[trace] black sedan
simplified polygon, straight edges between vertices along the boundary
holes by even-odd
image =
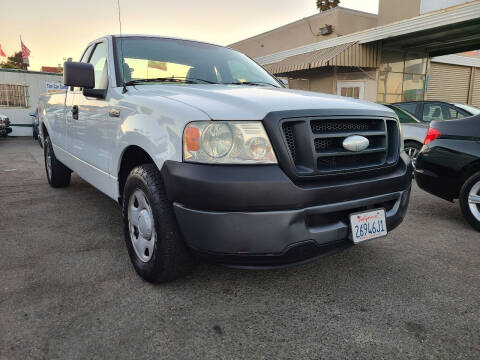
[[[450,201],[459,199],[461,209],[465,217],[474,228],[480,231],[480,115],[463,119],[432,122],[425,140],[425,144],[417,158],[416,167],[416,181],[421,188],[437,196]]]

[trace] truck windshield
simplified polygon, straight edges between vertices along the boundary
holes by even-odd
[[[221,84],[252,85],[281,87],[280,83],[260,66],[242,53],[224,47],[192,41],[174,39],[139,37],[124,37],[115,39],[117,56],[117,74],[120,79],[119,84],[131,83],[155,83],[155,79],[173,78],[178,79],[187,79],[183,83]],[[173,82],[159,80],[158,83],[168,84]],[[150,79],[150,81],[140,81]]]

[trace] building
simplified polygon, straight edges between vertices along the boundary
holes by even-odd
[[[0,113],[9,117],[11,121],[12,129],[10,136],[32,136],[32,127],[33,119],[29,115],[30,112],[35,112],[39,98],[43,94],[54,91],[63,91],[64,88],[62,76],[59,74],[31,71],[11,69],[0,69]]]
[[[42,66],[40,71],[42,72],[55,73],[62,74],[63,72],[63,67],[59,66],[55,67],[46,66]]]
[[[480,48],[480,0],[379,0],[379,15],[370,14],[338,7],[300,20],[230,45],[231,47],[247,54],[276,76],[288,79],[289,87],[336,94],[380,102],[392,102],[424,99],[462,102],[480,106],[480,56],[469,54],[455,54]]]

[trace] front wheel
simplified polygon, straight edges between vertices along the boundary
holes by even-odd
[[[56,159],[51,141],[48,135],[45,139],[44,150],[44,154],[46,173],[48,181],[51,186],[55,188],[65,187],[70,184],[71,176],[71,170],[64,165]]]
[[[137,273],[144,279],[150,282],[159,283],[170,281],[183,276],[189,272],[193,266],[193,258],[183,240],[177,224],[172,205],[166,196],[160,172],[154,164],[146,164],[133,169],[128,176],[124,189],[122,210],[123,215],[125,240],[131,261]]]
[[[460,202],[461,209],[464,216],[467,220],[476,230],[480,231],[480,171],[470,177],[464,184],[461,189],[459,198]]]

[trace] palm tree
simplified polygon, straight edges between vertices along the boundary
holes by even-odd
[[[338,6],[340,2],[340,0],[317,0],[317,8],[318,8],[320,12],[328,10],[334,8]]]

